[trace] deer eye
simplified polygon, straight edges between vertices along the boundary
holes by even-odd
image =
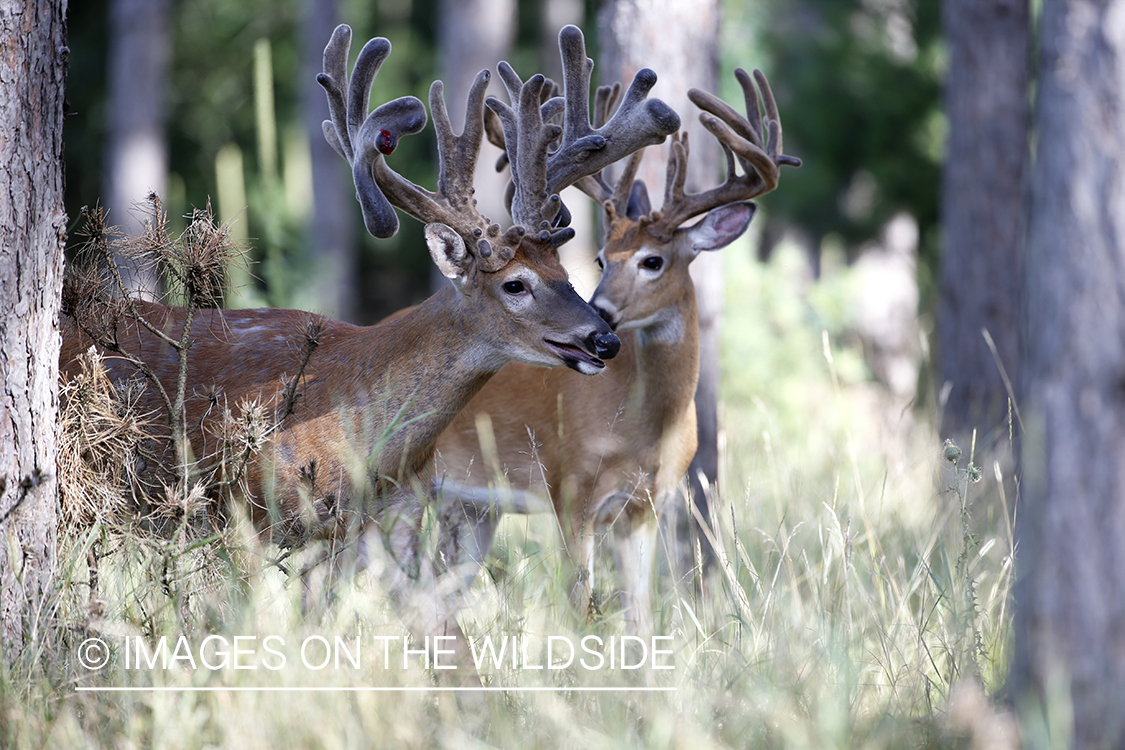
[[[595,260],[599,268],[600,269],[604,270],[605,265],[600,255],[595,258]]]
[[[506,293],[513,295],[519,294],[525,291],[525,286],[523,282],[518,280],[503,283],[502,287]]]
[[[661,256],[649,256],[642,261],[642,265],[645,269],[656,271],[662,268],[664,261]]]

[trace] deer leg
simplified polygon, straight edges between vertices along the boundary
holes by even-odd
[[[463,576],[465,587],[471,586],[476,575],[483,566],[493,543],[500,520],[505,512],[521,514],[553,512],[553,505],[537,493],[509,488],[484,488],[447,481],[434,489],[440,494],[438,565],[443,570],[459,570]]]
[[[334,554],[325,546],[317,550],[313,560],[303,566],[299,573],[299,578],[301,585],[301,614],[307,619],[317,620],[324,614],[335,597],[335,587],[341,573],[341,564],[338,554]]]
[[[574,567],[574,581],[571,591],[571,600],[577,612],[589,621],[596,619],[600,614],[599,605],[593,596],[594,586],[594,569],[595,531],[592,523],[587,523],[569,546]]]
[[[641,518],[623,518],[614,528],[614,552],[621,588],[620,596],[624,612],[626,634],[643,637],[652,635],[652,604],[651,593],[655,546],[657,538],[657,521],[653,514],[645,513]]]
[[[502,514],[497,508],[459,500],[455,498],[443,503],[439,517],[438,562],[439,574],[451,573],[461,577],[462,584],[466,589],[471,586],[478,573],[484,564],[493,541]]]
[[[433,562],[422,548],[420,536],[422,506],[414,496],[393,498],[388,504],[381,529],[378,524],[368,524],[359,541],[359,564],[361,569],[373,569],[375,545],[382,544],[391,559],[378,571],[378,575],[398,616],[417,643],[431,650],[429,659],[439,677],[459,685],[480,685],[469,644],[456,618],[459,600],[457,582],[449,577],[440,581]],[[439,650],[453,653],[438,655]]]

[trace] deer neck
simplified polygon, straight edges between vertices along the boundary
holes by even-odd
[[[376,374],[374,379],[352,385],[363,395],[356,400],[357,417],[370,419],[370,410],[376,410],[375,422],[390,428],[379,464],[392,473],[420,471],[432,457],[437,438],[457,415],[506,362],[480,335],[478,317],[470,314],[463,298],[451,286],[443,289],[406,314],[364,330],[370,345],[364,348],[369,359],[362,371]]]
[[[631,386],[631,401],[636,403],[635,418],[650,422],[653,429],[664,430],[670,422],[679,420],[693,403],[699,369],[699,330],[694,291],[689,283],[686,293],[678,303],[668,307],[659,319],[648,325],[630,332],[632,340],[625,343],[621,349],[630,352]]]

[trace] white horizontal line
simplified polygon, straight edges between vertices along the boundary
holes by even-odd
[[[569,692],[674,692],[676,687],[542,687],[530,686],[526,687],[514,686],[438,687],[406,686],[398,687],[355,686],[330,687],[272,686],[257,687],[241,686],[198,686],[180,687],[158,686],[146,687],[112,686],[97,687],[93,686],[77,686],[75,690],[83,692]]]

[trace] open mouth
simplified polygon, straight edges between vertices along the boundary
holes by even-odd
[[[544,343],[560,357],[569,368],[581,371],[582,364],[599,370],[605,367],[604,361],[591,355],[577,347],[544,339]]]

